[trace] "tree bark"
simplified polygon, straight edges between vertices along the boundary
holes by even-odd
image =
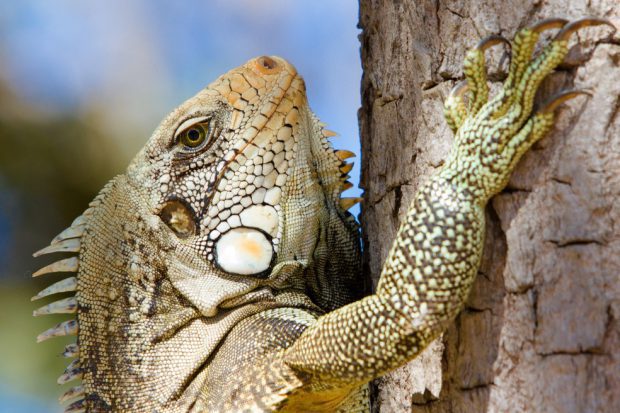
[[[413,362],[377,381],[374,405],[380,412],[620,412],[620,40],[607,29],[594,27],[573,35],[571,50],[562,67],[544,83],[538,100],[543,102],[560,89],[589,88],[594,97],[572,101],[559,110],[555,129],[523,158],[506,189],[492,200],[487,209],[488,230],[482,267],[466,307],[446,333]],[[452,144],[452,135],[443,118],[443,102],[448,92],[462,77],[462,61],[465,51],[488,34],[499,34],[510,39],[518,29],[548,17],[580,18],[588,15],[608,18],[620,29],[620,6],[616,0],[479,0],[470,2],[417,0],[360,0],[360,18],[363,68],[362,105],[359,115],[362,145],[362,186],[365,190],[362,218],[366,267],[375,284],[399,223],[420,183],[441,166]],[[490,64],[491,89],[497,89],[506,66],[499,50]]]

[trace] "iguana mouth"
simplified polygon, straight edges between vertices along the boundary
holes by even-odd
[[[33,254],[34,257],[55,253],[73,253],[71,257],[61,259],[46,266],[33,273],[33,277],[53,273],[61,272],[77,274],[79,266],[79,254],[81,247],[81,240],[86,228],[84,216],[80,216],[73,221],[70,227],[63,231],[51,241],[50,245]],[[57,282],[46,288],[33,297],[33,301],[56,294],[72,293],[72,295],[41,307],[33,312],[34,316],[53,314],[76,314],[78,307],[77,299],[75,295],[77,288],[77,277],[74,275]],[[61,376],[57,379],[58,384],[64,384],[74,380],[79,380],[82,376],[79,357],[79,347],[77,343],[71,343],[65,347],[62,355],[67,358],[76,358],[67,367]],[[71,319],[60,323],[38,335],[37,342],[41,342],[54,337],[69,336],[77,336],[78,330],[78,323],[76,319]],[[72,402],[64,411],[69,412],[84,411],[84,390],[81,384],[68,389],[59,399],[61,403]]]

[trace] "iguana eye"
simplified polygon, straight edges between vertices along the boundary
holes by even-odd
[[[185,151],[192,153],[199,149],[206,148],[216,138],[219,133],[219,129],[214,124],[213,119],[206,117],[190,119],[181,124],[175,137],[175,141],[180,144]]]
[[[192,127],[186,131],[181,135],[181,142],[185,145],[189,147],[196,147],[201,144],[204,140],[206,136],[206,131],[202,125],[197,125]]]
[[[195,148],[199,146],[205,142],[210,133],[210,127],[209,123],[198,123],[193,125],[181,132],[178,139],[181,144],[188,148]]]

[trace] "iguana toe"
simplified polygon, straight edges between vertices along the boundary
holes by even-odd
[[[475,115],[486,102],[487,104],[489,90],[487,82],[487,75],[485,55],[485,51],[494,46],[502,44],[510,46],[509,42],[503,37],[496,35],[492,35],[479,42],[477,46],[469,50],[464,58],[463,71],[469,86],[469,91],[468,114],[471,116]]]
[[[467,112],[464,101],[464,97],[469,88],[466,79],[456,84],[451,90],[444,104],[444,116],[450,128],[454,132],[456,132],[467,116]]]

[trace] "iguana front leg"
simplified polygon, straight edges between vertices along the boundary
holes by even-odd
[[[461,309],[476,275],[482,254],[485,222],[484,209],[489,199],[504,188],[514,167],[522,155],[552,127],[555,106],[579,92],[564,93],[541,110],[533,113],[534,96],[541,82],[565,57],[569,35],[581,27],[608,23],[602,20],[588,19],[569,24],[556,18],[518,32],[513,43],[513,57],[509,75],[500,94],[488,103],[483,53],[488,41],[469,52],[466,59],[465,72],[470,88],[469,108],[458,94],[448,99],[446,113],[456,132],[454,147],[444,167],[421,188],[405,217],[386,262],[375,294],[323,316],[305,331],[285,353],[285,362],[296,370],[317,376],[319,381],[343,385],[365,382],[403,364],[414,357],[442,332]],[[555,38],[532,60],[533,50],[541,32],[552,28],[562,28]]]

